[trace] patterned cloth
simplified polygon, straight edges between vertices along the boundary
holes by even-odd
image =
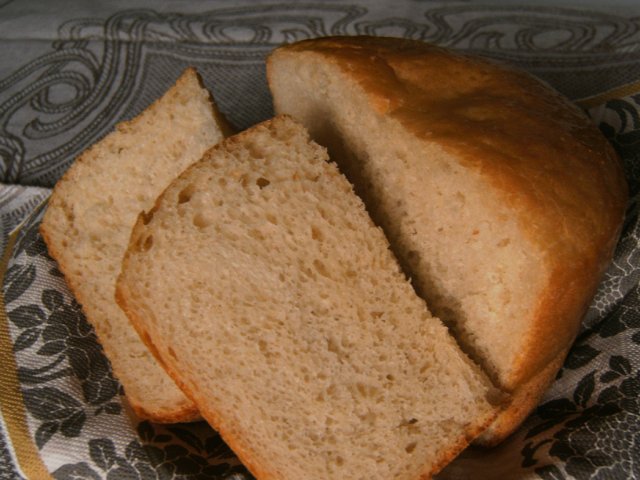
[[[640,51],[640,18],[595,11],[549,7],[484,6],[474,3],[417,1],[277,2],[179,2],[164,4],[139,0],[139,8],[119,9],[107,3],[72,0],[55,3],[0,1],[0,182],[0,244],[7,247],[2,270],[3,303],[0,315],[0,478],[111,479],[215,479],[244,480],[251,478],[216,433],[204,424],[161,426],[135,420],[93,334],[38,234],[45,196],[76,156],[111,130],[116,122],[130,118],[160,96],[189,64],[199,69],[222,111],[239,130],[273,115],[264,72],[264,56],[278,44],[315,36],[368,34],[411,37],[474,53],[486,55],[528,70],[581,104],[615,146],[624,161],[631,194],[622,239],[569,357],[543,402],[515,435],[493,450],[468,449],[438,476],[443,479],[555,479],[568,478],[617,479],[640,478],[640,305],[638,281],[640,274],[640,227],[637,198],[640,187],[640,81]]]

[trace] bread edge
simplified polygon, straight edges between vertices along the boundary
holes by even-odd
[[[562,366],[570,349],[571,345],[563,351],[559,353],[546,367],[531,379],[517,387],[512,394],[512,403],[498,415],[496,419],[473,441],[473,445],[484,447],[494,447],[516,432],[518,428],[538,406],[542,398],[555,379],[558,371]]]

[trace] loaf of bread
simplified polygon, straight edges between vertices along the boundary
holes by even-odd
[[[327,159],[326,151],[310,140],[305,129],[284,115],[259,125],[216,146],[168,187],[152,210],[137,220],[117,285],[117,300],[147,343],[208,420],[258,479],[298,480],[339,479],[383,480],[428,478],[455,455],[496,416],[496,392],[488,378],[459,349],[442,323],[431,315],[403,275],[380,228],[375,227],[349,183]]]
[[[113,132],[82,154],[55,187],[40,229],[52,257],[57,260],[70,288],[81,305],[110,361],[115,375],[124,387],[126,397],[138,416],[158,422],[190,421],[199,417],[197,410],[150,354],[115,301],[115,283],[133,226],[139,213],[152,207],[156,198],[169,183],[190,164],[201,158],[204,151],[222,139],[226,127],[195,71],[188,68],[167,93],[132,121],[119,124]]]
[[[493,63],[415,41],[387,38],[341,37],[310,40],[279,48],[268,58],[268,77],[276,112],[292,115],[309,129],[313,138],[328,148],[331,157],[351,181],[377,224],[381,226],[419,294],[426,299],[433,312],[445,321],[465,350],[486,370],[496,385],[513,395],[513,402],[483,436],[480,443],[495,444],[512,432],[535,406],[561,366],[616,243],[625,209],[627,188],[616,153],[585,115],[546,85],[527,74]]]

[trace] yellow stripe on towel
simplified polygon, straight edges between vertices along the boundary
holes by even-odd
[[[583,109],[590,109],[605,103],[610,100],[629,96],[633,94],[640,93],[640,80],[638,81],[620,86],[602,93],[576,100],[575,103]]]

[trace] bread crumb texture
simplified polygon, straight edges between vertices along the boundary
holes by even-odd
[[[278,117],[220,144],[171,184],[150,214],[139,217],[117,286],[120,300],[140,331],[148,335],[166,364],[179,376],[204,415],[259,479],[416,479],[429,476],[451,459],[496,415],[490,381],[461,353],[440,320],[433,318],[401,272],[380,229],[374,226],[350,184],[327,159],[325,150],[309,140],[306,130],[287,117]]]

